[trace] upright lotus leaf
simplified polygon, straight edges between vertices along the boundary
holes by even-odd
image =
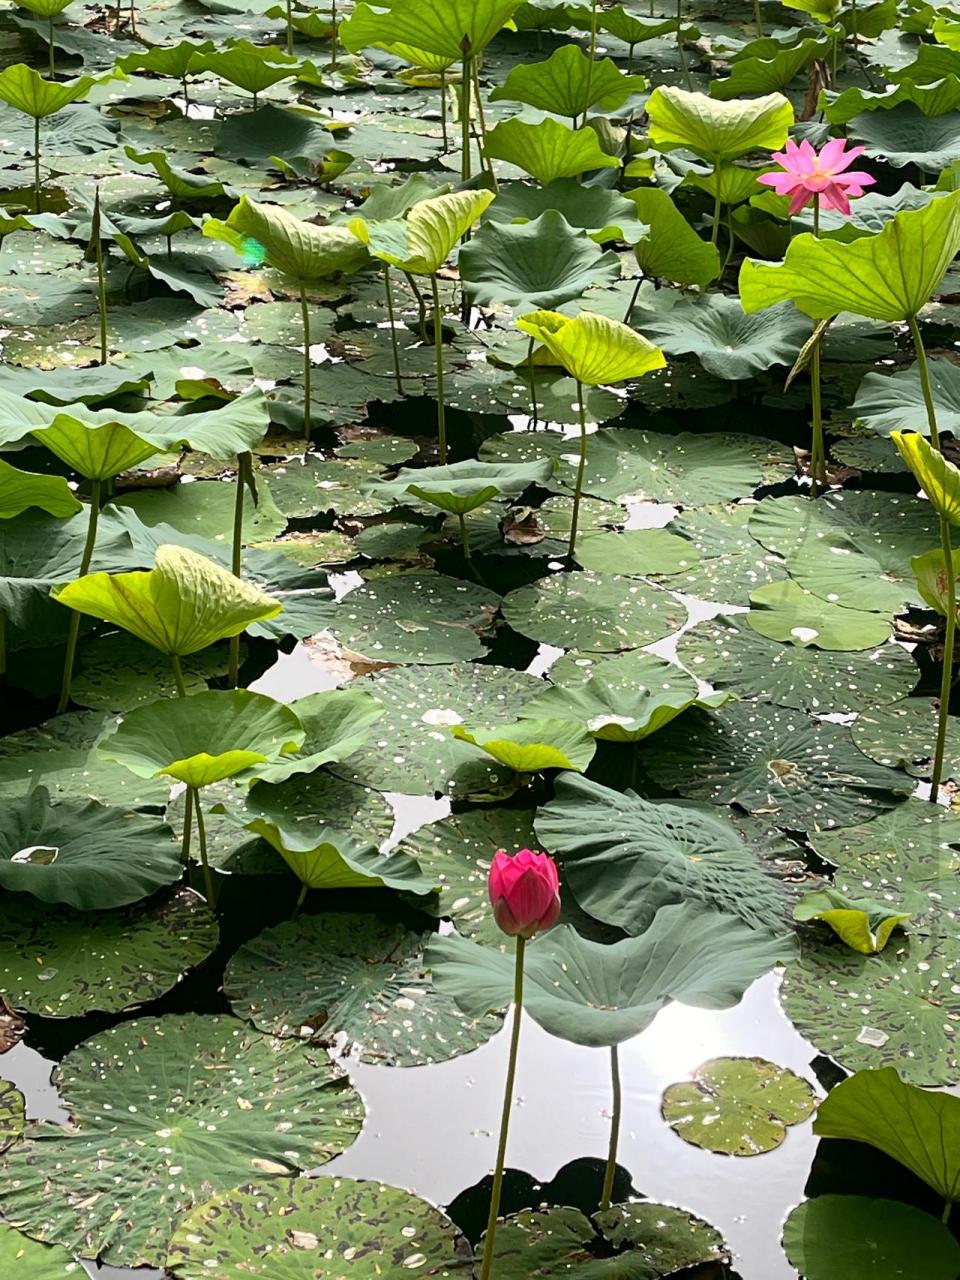
[[[482,306],[502,305],[523,311],[539,308],[552,309],[581,296],[590,286],[611,287],[620,277],[619,257],[612,250],[605,252],[583,231],[574,230],[559,211],[549,209],[537,218],[524,223],[486,222],[473,239],[461,248],[458,264],[464,289],[476,304]]]
[[[190,61],[189,70],[194,73],[208,71],[251,93],[255,101],[259,94],[274,84],[297,75],[302,69],[302,63],[276,46],[257,46],[244,39],[235,39],[231,43],[207,52],[197,52]]]
[[[184,547],[165,545],[157,549],[154,569],[112,575],[105,573],[88,574],[51,592],[54,599],[78,612],[118,625],[168,655],[184,656],[242,632],[253,623],[278,616],[283,606],[254,586],[201,555]]]
[[[371,224],[359,217],[351,220],[349,226],[357,240],[367,246],[372,256],[412,274],[432,275],[443,265],[453,248],[464,234],[480,217],[495,197],[491,191],[460,191],[446,194],[419,201],[408,210],[405,217]]]
[[[745,312],[757,311],[782,301],[791,301],[814,319],[825,319],[844,311],[895,324],[913,318],[930,299],[960,248],[960,190],[917,209],[900,212],[877,234],[846,243],[801,234],[792,240],[782,263],[767,263],[745,258],[740,275],[740,294]]]
[[[107,480],[133,468],[163,449],[161,445],[145,438],[121,423],[112,423],[96,426],[87,424],[84,420],[67,413],[59,413],[48,426],[34,429],[34,437],[75,471],[88,479]]]
[[[852,899],[835,889],[830,887],[805,895],[795,908],[794,918],[799,921],[821,921],[828,925],[845,944],[861,954],[877,954],[886,947],[894,931],[912,918],[910,913],[894,913],[887,903],[865,899]]]
[[[661,907],[645,932],[611,945],[586,941],[570,925],[558,925],[527,946],[523,1007],[546,1032],[576,1044],[595,1047],[616,1045],[644,1031],[670,1000],[708,1009],[725,1009],[736,1005],[750,984],[793,951],[793,938],[753,930],[734,918],[691,903]],[[468,1016],[477,1017],[510,1004],[513,993],[514,956],[452,935],[437,937],[424,955],[438,989],[450,993]]]
[[[77,1045],[56,1068],[56,1085],[71,1126],[44,1123],[31,1126],[23,1141],[3,1155],[1,1199],[5,1218],[41,1239],[118,1266],[165,1266],[168,1243],[183,1215],[255,1175],[267,1185],[274,1179],[284,1195],[301,1180],[297,1175],[327,1162],[350,1146],[362,1129],[364,1105],[343,1071],[322,1048],[265,1036],[233,1017],[175,1013],[159,1017],[142,1017],[112,1027]]]
[[[756,98],[721,101],[704,94],[687,91],[678,87],[661,85],[654,90],[647,103],[650,143],[665,153],[678,148],[686,148],[714,164],[735,159],[755,150],[775,150],[784,144],[794,119],[793,106],[782,94],[775,93]]]
[[[275,762],[263,764],[256,769],[256,780],[271,783],[278,783],[299,774],[311,774],[326,764],[345,760],[369,741],[372,728],[384,714],[385,708],[373,695],[360,688],[347,687],[323,691],[298,699],[289,706],[301,724],[305,736],[299,750]]]
[[[736,830],[723,816],[695,807],[642,799],[631,791],[619,793],[589,779],[564,775],[557,779],[554,799],[538,811],[535,824],[541,846],[557,852],[566,882],[580,906],[593,917],[635,935],[647,928],[659,906],[686,902],[735,916],[748,925],[776,932],[784,929],[789,905],[779,885],[771,878]]]
[[[160,150],[144,151],[129,145],[123,149],[128,158],[138,164],[151,167],[166,186],[174,199],[180,201],[215,199],[225,194],[224,185],[218,179],[202,174],[197,174],[173,165],[164,151]]]
[[[531,485],[544,484],[553,474],[554,462],[549,459],[528,463],[491,463],[469,460],[444,466],[421,468],[401,468],[393,479],[385,482],[371,482],[368,487],[370,493],[403,505],[408,496],[454,515],[464,515],[478,508],[499,495],[517,496]]]
[[[347,50],[358,52],[370,44],[371,22],[378,38],[376,43],[404,43],[455,61],[462,60],[465,39],[472,56],[477,56],[510,19],[521,0],[393,0],[385,12],[374,13],[366,3],[357,4],[352,15],[340,28],[340,37]]]
[[[939,449],[934,449],[924,436],[914,433],[892,432],[892,438],[904,460],[910,469],[934,510],[953,525],[960,525],[960,469],[946,458]]]
[[[921,1257],[924,1280],[953,1280],[960,1271],[960,1245],[946,1226],[931,1214],[903,1202],[848,1195],[825,1195],[801,1203],[789,1216],[784,1226],[783,1247],[790,1264],[808,1280],[894,1280],[915,1274]]]
[[[290,708],[265,695],[243,690],[222,690],[157,701],[128,712],[115,731],[100,742],[99,749],[104,758],[123,765],[142,778],[168,776],[198,789],[294,753],[303,743],[304,731],[298,717]]]
[[[627,197],[634,202],[639,220],[649,226],[649,234],[633,246],[637,261],[644,275],[682,285],[706,286],[720,274],[720,260],[718,248],[699,236],[678,210],[667,192],[651,187],[631,191]]]
[[[349,216],[361,218],[368,223],[387,221],[403,218],[412,207],[422,200],[449,193],[449,186],[437,186],[419,173],[413,173],[400,184],[375,186],[361,205]]]
[[[337,275],[354,273],[369,260],[365,249],[346,228],[338,226],[320,226],[304,221],[280,206],[262,204],[243,195],[226,220],[206,219],[202,229],[204,235],[228,243],[242,256],[255,263],[266,263],[300,285],[329,279]]]
[[[587,386],[611,384],[632,379],[666,366],[664,355],[657,347],[623,323],[594,312],[581,312],[574,318],[551,311],[536,311],[517,320],[518,327],[543,344],[560,364],[580,383]]]
[[[456,1226],[431,1204],[400,1188],[338,1176],[275,1180],[273,1184],[245,1185],[218,1195],[184,1218],[172,1240],[167,1263],[181,1280],[234,1280],[239,1272],[252,1280],[279,1280],[278,1263],[281,1259],[284,1280],[348,1280],[378,1273],[386,1280],[413,1274],[444,1276],[462,1270]]]
[[[4,68],[0,73],[0,100],[37,120],[53,115],[72,103],[86,96],[93,86],[118,78],[126,79],[122,72],[113,69],[100,75],[85,75],[73,80],[60,82],[46,79],[31,67],[18,63]]]
[[[0,810],[0,888],[6,891],[27,893],[45,903],[61,903],[86,912],[126,906],[178,881],[181,876],[180,849],[168,827],[156,819],[121,808],[111,808],[92,801],[51,803],[47,788],[38,786],[23,798],[6,802]]]
[[[595,752],[595,744],[590,734],[572,719],[531,719],[522,719],[513,725],[499,726],[494,729],[482,729],[455,724],[450,728],[455,738],[475,745],[501,764],[519,774],[532,774],[551,769],[569,770],[581,774],[588,766]]]
[[[930,1186],[945,1203],[954,1204],[960,1201],[960,1099],[948,1092],[935,1092],[903,1082],[894,1066],[877,1070],[863,1069],[837,1084],[820,1105],[813,1126],[814,1133],[823,1138],[844,1139],[868,1144],[898,1162]]]
[[[37,508],[59,518],[64,518],[74,515],[82,510],[82,504],[76,497],[64,477],[43,475],[22,471],[0,459],[0,519],[6,520],[16,517],[31,508]]]
[[[615,239],[633,245],[646,236],[648,231],[632,202],[633,192],[629,197],[618,192],[599,187],[585,186],[574,178],[562,178],[553,182],[547,187],[521,182],[502,185],[496,201],[488,209],[484,220],[508,223],[523,223],[537,218],[550,209],[561,213],[572,228],[586,231],[591,239],[602,245]]]
[[[194,41],[184,39],[173,45],[153,46],[121,57],[116,60],[116,65],[125,72],[147,71],[158,75],[171,77],[182,80],[191,69],[191,62],[195,55],[201,55],[214,51],[216,46],[212,40]]]
[[[515,165],[545,185],[566,177],[574,178],[593,170],[619,167],[619,160],[603,150],[594,129],[587,127],[572,129],[558,121],[548,118],[535,125],[516,118],[499,122],[487,135],[485,151],[488,157]]]
[[[542,110],[573,118],[586,113],[591,107],[599,107],[603,113],[614,113],[634,94],[641,92],[647,85],[643,76],[623,74],[611,58],[593,60],[575,43],[562,44],[546,61],[530,64],[519,64],[510,71],[503,84],[496,87],[489,95],[490,102],[504,100],[525,103]]]

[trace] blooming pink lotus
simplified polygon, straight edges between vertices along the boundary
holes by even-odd
[[[518,936],[529,939],[538,931],[552,927],[560,915],[559,878],[556,863],[546,854],[523,849],[512,856],[501,850],[496,853],[489,872],[488,889],[495,919],[500,929],[509,936]]]
[[[863,171],[846,172],[849,165],[865,151],[863,146],[855,146],[846,151],[847,139],[833,137],[818,153],[805,138],[798,146],[792,139],[787,141],[785,152],[773,153],[773,159],[781,165],[784,172],[759,175],[758,182],[774,188],[778,195],[792,196],[789,212],[792,217],[818,196],[821,208],[835,210],[844,215],[851,214],[850,198],[862,196],[864,187],[874,184],[877,179]]]

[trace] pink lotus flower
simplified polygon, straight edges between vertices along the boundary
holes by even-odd
[[[520,936],[528,940],[538,931],[552,927],[560,915],[559,878],[556,863],[546,854],[523,849],[513,856],[500,849],[495,855],[489,872],[488,889],[495,919],[500,929],[509,936]]]
[[[763,174],[758,177],[758,182],[773,187],[778,195],[792,196],[789,213],[795,215],[818,196],[821,208],[835,210],[846,216],[851,213],[850,198],[862,196],[864,187],[875,184],[875,177],[863,171],[845,172],[850,163],[864,152],[865,147],[855,146],[846,151],[847,139],[833,138],[825,144],[818,154],[806,138],[798,146],[792,139],[787,141],[785,151],[772,154],[785,172]]]

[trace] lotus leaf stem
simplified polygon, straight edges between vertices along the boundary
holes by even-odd
[[[411,273],[404,271],[405,277],[417,301],[419,310],[419,329],[421,340],[425,344],[429,342],[427,327],[427,311],[425,299],[417,284],[415,279]]]
[[[623,324],[629,324],[634,309],[636,305],[640,290],[644,277],[642,273],[637,278],[635,286],[623,320]]]
[[[299,915],[306,898],[309,891],[309,886],[304,883],[302,885],[291,915],[291,920],[296,920]]]
[[[585,98],[583,106],[583,119],[585,125],[588,112],[591,105],[594,66],[596,57],[598,29],[598,0],[592,0],[591,7],[591,19],[589,53],[589,64],[587,70],[587,77],[585,89]]]
[[[469,38],[464,37],[461,88],[461,118],[462,152],[461,175],[463,181],[467,182],[471,176],[470,139],[471,92],[472,75]]]
[[[383,266],[386,299],[389,319],[396,386],[400,395],[404,394],[401,374],[399,348],[389,263],[384,261]]]
[[[55,62],[54,31],[54,16],[50,15],[48,21],[48,75],[50,79],[54,78],[56,73]]]
[[[41,181],[40,158],[40,116],[35,116],[34,121],[34,181],[35,213],[41,213]]]
[[[331,7],[331,20],[333,29],[332,34],[332,44],[330,68],[336,70],[338,63],[338,21],[337,0],[332,0]]]
[[[952,1215],[953,1206],[953,1202],[949,1200],[945,1201],[945,1202],[941,1217],[942,1221],[944,1225],[949,1225],[949,1221]]]
[[[286,0],[286,51],[288,55],[293,55],[293,33],[292,10],[292,0]]]
[[[491,180],[494,192],[499,193],[499,184],[494,171],[492,159],[487,156],[486,129],[485,114],[479,76],[479,62],[475,57],[471,62],[473,85],[476,102],[479,127],[479,135],[478,148],[482,165],[486,168]]]
[[[72,611],[69,623],[60,696],[57,708],[57,715],[65,712],[70,702],[72,682],[81,617],[80,613]],[[89,571],[95,545],[100,511],[101,493],[101,480],[96,478],[91,481],[91,498],[89,507],[87,533],[80,563],[78,577],[84,577]]]
[[[108,344],[107,319],[107,305],[104,260],[101,225],[100,190],[98,185],[95,192],[94,214],[91,228],[94,246],[97,276],[100,349],[100,363],[103,367],[107,364]]]
[[[248,450],[237,454],[238,466],[237,470],[232,545],[232,573],[237,579],[242,577],[243,520],[245,493],[248,478],[252,473],[252,455]],[[230,688],[237,688],[239,675],[240,635],[231,637],[229,644],[229,661],[228,680]]]
[[[753,5],[756,31],[757,38],[763,38],[764,34],[760,0],[755,0]]]
[[[198,841],[207,901],[211,908],[215,905],[216,895],[213,877],[208,858],[205,822],[198,788],[190,788],[193,794],[193,804],[197,827]]]
[[[184,867],[188,866],[190,853],[193,818],[193,794],[192,789],[188,787],[185,793],[184,822],[181,845],[181,863]]]
[[[568,556],[572,558],[575,552],[581,498],[587,454],[588,439],[587,434],[586,413],[582,383],[577,379],[577,389],[580,435],[579,461],[576,481],[569,543],[568,548]]]
[[[170,660],[178,696],[183,697],[187,696],[186,688],[181,661],[179,655],[175,654],[170,654]]]
[[[469,533],[463,513],[458,513],[459,528],[463,552],[465,559],[469,561],[472,557]]]
[[[525,939],[518,935],[516,942],[514,990],[514,1014],[502,1111],[497,1158],[492,1188],[480,1275],[480,1280],[491,1280],[497,1223],[501,1196],[510,1117],[512,1111],[522,1013]]]
[[[305,390],[303,432],[305,444],[309,447],[311,432],[312,372],[312,366],[310,350],[310,318],[305,286],[300,284],[300,299],[304,346],[304,378]]]
[[[600,1203],[600,1212],[610,1209],[617,1166],[617,1158],[622,1112],[622,1094],[618,1045],[613,1045],[610,1050],[611,1060],[611,1075],[613,1107],[608,1155]]]
[[[687,60],[683,42],[682,29],[682,0],[677,0],[677,44],[680,63],[682,71],[688,91],[693,91],[693,84]]]
[[[437,388],[438,446],[440,465],[446,464],[447,459],[447,448],[446,431],[443,346],[442,325],[442,314],[437,277],[434,273],[431,277],[433,303],[435,355],[436,360]]]
[[[722,205],[719,166],[715,166],[714,171],[714,175],[716,182],[716,190],[714,204],[711,237],[711,242],[715,247],[718,243]]]
[[[816,497],[820,487],[825,481],[825,451],[823,427],[821,378],[821,358],[820,341],[816,340],[812,349],[810,365],[811,373],[812,439],[810,466],[811,484],[811,496]]]
[[[536,395],[535,367],[533,360],[535,345],[535,339],[531,337],[528,345],[527,358],[529,389],[531,404],[531,429],[535,431],[539,426],[538,413],[538,406]]]
[[[449,143],[447,123],[448,115],[446,69],[440,71],[440,96],[443,155],[449,150]]]

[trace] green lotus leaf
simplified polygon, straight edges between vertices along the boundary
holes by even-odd
[[[770,639],[802,646],[815,645],[820,649],[845,651],[871,649],[887,640],[892,632],[889,618],[880,614],[846,607],[826,601],[806,590],[791,579],[763,585],[750,593],[751,608],[746,620],[751,629]]]
[[[825,1195],[802,1203],[789,1216],[784,1226],[783,1247],[791,1264],[808,1280],[898,1280],[915,1272],[918,1256],[923,1258],[924,1280],[953,1280],[960,1269],[960,1244],[937,1218],[903,1202],[846,1195]]]
[[[834,43],[830,39],[804,38],[785,48],[772,39],[768,42],[755,41],[733,59],[730,76],[711,82],[710,91],[712,98],[723,100],[743,98],[752,95],[771,94],[785,89],[794,79],[814,62],[829,56]],[[754,56],[745,56],[757,46],[761,47]]]
[[[852,737],[859,749],[870,758],[888,767],[902,769],[914,777],[928,778],[931,774],[934,750],[933,728],[938,719],[938,704],[927,697],[914,696],[897,703],[864,711],[851,726]],[[948,715],[946,728],[944,777],[960,776],[960,720]]]
[[[497,198],[484,214],[485,222],[520,223],[532,221],[551,209],[561,214],[572,228],[586,231],[590,239],[601,245],[615,239],[633,246],[648,234],[648,229],[644,224],[633,201],[637,193],[631,193],[629,198],[621,193],[603,188],[586,186],[572,178],[561,178],[544,187],[524,182],[502,184]]]
[[[116,79],[127,79],[122,72],[114,69],[98,75],[83,75],[74,80],[59,82],[45,79],[35,70],[21,62],[4,68],[0,73],[0,100],[35,119],[45,118],[58,112],[68,105],[86,96],[92,87]]]
[[[166,153],[160,150],[143,151],[129,145],[124,148],[126,156],[138,164],[151,167],[167,188],[174,199],[180,201],[199,199],[215,199],[225,194],[225,187],[219,180],[172,165]]]
[[[600,12],[600,29],[610,33],[631,46],[631,52],[634,45],[674,32],[678,28],[676,19],[645,20],[635,15],[621,3]]]
[[[322,1048],[264,1036],[233,1017],[176,1013],[124,1022],[82,1042],[59,1063],[55,1078],[71,1126],[42,1123],[31,1127],[24,1140],[2,1157],[4,1217],[42,1239],[103,1260],[107,1265],[164,1267],[170,1238],[189,1211],[255,1175],[267,1186],[274,1180],[285,1196],[300,1180],[295,1176],[329,1161],[355,1141],[363,1122],[364,1105],[344,1073]],[[56,1197],[57,1214],[49,1214],[51,1198]],[[128,1069],[133,1054],[138,1070]]]
[[[684,166],[682,161],[675,159],[674,165],[687,168],[681,186],[702,190],[715,200],[718,194],[722,205],[739,205],[766,189],[758,187],[758,178],[762,173],[770,171],[771,166],[748,167],[731,163],[724,163],[706,171],[699,165]]]
[[[203,556],[184,547],[165,545],[157,549],[154,569],[120,574],[90,573],[50,592],[54,599],[76,611],[118,625],[166,654],[184,656],[244,631],[250,624],[277,616],[283,606],[257,588]]]
[[[39,17],[50,18],[55,17],[66,9],[71,0],[24,0],[24,4],[17,6],[25,9]]]
[[[74,515],[83,509],[82,503],[76,498],[64,477],[43,475],[22,471],[0,459],[0,519],[7,520],[17,516],[31,508],[38,508],[57,518],[64,518]]]
[[[45,617],[47,626],[54,626],[57,619],[51,619],[48,592],[51,585],[71,580],[79,573],[88,526],[86,513],[65,520],[37,512],[27,512],[0,523],[0,611],[14,627],[29,629],[39,610]],[[105,529],[100,547],[95,553],[95,563],[109,562],[111,554],[118,550],[118,540]]]
[[[560,212],[550,209],[531,221],[520,223],[504,223],[488,221],[460,252],[458,262],[464,289],[476,304],[482,306],[501,305],[524,311],[540,308],[552,309],[581,296],[589,287],[612,286],[620,277],[619,257],[612,251],[605,252],[583,231],[574,231]]]
[[[265,262],[300,286],[357,271],[369,260],[363,245],[345,227],[321,226],[301,220],[283,207],[259,203],[243,196],[225,221],[211,218],[204,221],[203,235],[230,244],[241,256],[256,264]]]
[[[162,450],[162,446],[144,438],[120,423],[91,426],[67,413],[59,413],[48,426],[33,429],[35,438],[75,471],[89,479],[105,480],[131,469]]]
[[[686,902],[732,915],[751,927],[780,932],[785,928],[788,901],[728,820],[712,812],[668,802],[644,800],[632,792],[621,794],[588,779],[563,776],[556,781],[556,797],[536,814],[536,830],[543,847],[557,851],[566,881],[580,906],[591,916],[635,935],[648,928],[658,907]]]
[[[67,1250],[57,1246],[49,1246],[32,1239],[13,1228],[0,1223],[0,1267],[8,1268],[11,1275],[16,1274],[19,1280],[64,1280],[68,1277],[83,1280],[83,1269]]]
[[[600,673],[578,687],[555,686],[546,690],[525,706],[523,714],[532,718],[551,717],[580,722],[595,739],[623,743],[637,742],[655,733],[692,705],[711,705],[699,700],[695,680],[684,678],[686,674],[650,655],[642,655],[649,661],[651,674],[664,682],[653,686],[609,684]],[[660,671],[661,665],[667,668],[666,681]]]
[[[638,263],[645,276],[671,281],[677,284],[706,286],[720,274],[720,259],[717,247],[700,238],[676,207],[666,191],[651,187],[630,192],[628,198],[634,203],[639,219],[650,227],[649,234],[633,247]]]
[[[425,1276],[451,1274],[461,1268],[457,1250],[457,1228],[437,1208],[407,1191],[377,1183],[338,1176],[285,1179],[269,1184],[242,1186],[218,1196],[193,1211],[182,1222],[171,1243],[168,1264],[182,1280],[233,1280],[239,1269],[252,1280],[278,1280],[278,1258],[282,1258],[284,1280],[348,1280],[352,1273],[359,1280],[372,1264],[386,1280],[418,1272]]]
[[[305,887],[324,890],[389,888],[424,894],[432,892],[434,887],[419,873],[419,869],[401,856],[388,859],[372,848],[355,842],[335,827],[305,828],[301,826],[286,828],[262,818],[251,818],[246,828],[268,842],[279,854]]]
[[[960,111],[954,111],[942,116],[927,117],[914,105],[906,103],[889,111],[875,111],[857,116],[846,128],[852,140],[864,143],[867,157],[898,169],[914,164],[919,170],[936,172],[954,164],[960,157]]]
[[[585,569],[601,573],[618,573],[631,576],[662,575],[666,577],[692,568],[700,559],[698,552],[689,541],[665,530],[655,528],[651,529],[608,530],[589,529],[578,536],[575,559]]]
[[[539,310],[517,320],[518,327],[546,346],[552,356],[579,382],[588,386],[596,386],[629,380],[666,366],[666,361],[660,349],[623,323],[599,314],[585,311],[572,318],[553,311]]]
[[[860,384],[851,410],[855,424],[881,435],[890,435],[895,431],[912,431],[925,435],[930,434],[917,364],[897,373],[869,372]],[[947,359],[934,358],[929,361],[929,375],[937,422],[940,430],[960,436],[960,370]]]
[[[956,1203],[960,1197],[960,1100],[946,1092],[934,1092],[903,1082],[893,1066],[879,1070],[862,1070],[837,1084],[820,1105],[812,1128],[819,1137],[851,1140],[868,1144],[901,1164],[930,1186],[944,1202]]]
[[[195,55],[208,53],[214,51],[215,46],[212,40],[196,41],[184,39],[175,44],[162,46],[153,46],[146,49],[119,57],[115,64],[126,73],[144,70],[160,75],[183,79],[191,68],[191,61]]]
[[[755,150],[775,150],[784,144],[794,119],[793,107],[783,95],[775,93],[756,98],[727,102],[675,87],[661,85],[654,90],[647,102],[650,143],[663,152],[685,147],[715,164],[735,159]]]
[[[423,468],[401,468],[393,480],[367,485],[368,492],[403,505],[409,496],[454,515],[464,515],[482,506],[498,495],[517,496],[531,485],[545,483],[553,474],[554,462],[547,459],[539,462],[510,464],[488,463],[470,460],[447,465]]]
[[[576,43],[562,44],[546,61],[525,65],[520,63],[511,70],[503,83],[490,93],[490,101],[506,100],[520,102],[563,116],[574,118],[597,106],[605,113],[614,113],[634,94],[642,92],[646,85],[645,77],[623,74],[611,58],[599,59],[591,64],[591,60]]]
[[[268,783],[278,783],[299,774],[309,774],[327,764],[344,760],[367,743],[373,726],[384,714],[384,706],[372,695],[359,687],[324,691],[298,699],[288,707],[299,720],[305,735],[303,742],[297,752],[278,761],[261,765],[256,772],[256,779]]]
[[[814,920],[825,922],[847,946],[862,954],[874,954],[883,950],[889,942],[894,930],[913,918],[910,913],[891,913],[886,904],[867,900],[854,900],[830,887],[806,895],[795,907],[794,919],[803,922]]]
[[[736,1005],[749,985],[791,951],[790,938],[751,929],[734,918],[689,903],[660,907],[646,932],[610,945],[586,941],[569,925],[559,925],[527,945],[523,1007],[546,1032],[576,1044],[595,1047],[616,1045],[644,1031],[670,1000],[701,1008],[722,1009]],[[424,956],[439,990],[449,993],[469,1016],[476,1017],[509,1004],[513,993],[514,956],[449,934],[433,941]]]
[[[51,805],[48,790],[40,785],[21,799],[6,803],[0,813],[0,887],[11,892],[25,892],[46,903],[62,903],[84,912],[125,906],[176,882],[181,878],[180,850],[168,827],[153,818],[92,802],[65,801]]]
[[[487,134],[486,155],[515,165],[545,185],[562,178],[574,178],[593,170],[619,167],[619,160],[602,149],[597,134],[592,128],[584,127],[575,130],[547,117],[537,125],[513,118],[499,123]]]
[[[469,728],[456,723],[450,728],[455,738],[475,745],[499,763],[519,774],[531,774],[550,769],[560,769],[584,772],[593,757],[595,746],[591,735],[572,719],[529,718],[521,720],[514,724],[488,729]]]
[[[257,46],[244,39],[235,39],[227,46],[207,52],[198,52],[190,59],[189,68],[190,73],[210,72],[256,96],[274,84],[299,74],[303,64],[276,46]]]
[[[894,431],[892,438],[904,460],[910,469],[934,511],[954,525],[960,524],[960,469],[946,458],[919,433],[904,433]]]
[[[265,695],[243,690],[206,691],[186,697],[165,699],[131,710],[112,734],[102,740],[98,750],[107,759],[124,766],[141,777],[169,776],[194,788],[203,787],[298,751],[304,739],[304,729],[293,710]]]
[[[681,1138],[695,1146],[721,1154],[748,1157],[774,1150],[785,1141],[788,1127],[805,1121],[815,1109],[816,1103],[810,1084],[794,1073],[761,1058],[742,1058],[730,1057],[711,1060],[698,1067],[690,1080],[670,1085],[663,1093],[661,1112],[664,1119]]]
[[[373,11],[368,4],[356,4],[352,16],[340,26],[340,38],[347,49],[356,53],[369,46],[371,30],[377,34],[377,43],[404,43],[454,61],[462,60],[465,38],[473,56],[479,55],[508,21],[521,0],[402,0],[387,4],[387,13]]]
[[[540,643],[605,653],[635,648],[665,637],[682,625],[686,609],[668,592],[627,577],[583,571],[579,573],[554,575],[511,592],[505,597],[502,607],[503,616],[514,629]]]
[[[954,74],[945,75],[932,83],[917,84],[902,71],[897,84],[888,86],[881,92],[873,92],[858,86],[851,87],[834,98],[823,103],[823,114],[832,124],[846,125],[864,113],[891,110],[908,102],[925,117],[941,117],[960,108],[960,77]]]
[[[432,275],[441,267],[460,238],[478,219],[494,198],[494,193],[487,191],[462,191],[421,200],[408,209],[405,217],[370,224],[362,216],[351,220],[349,226],[355,237],[367,247],[373,256],[412,274]]]
[[[883,321],[899,323],[916,315],[932,296],[960,247],[960,190],[916,210],[900,212],[877,234],[844,244],[803,234],[792,239],[783,263],[775,264],[745,259],[740,274],[740,292],[745,312],[753,312],[789,299],[814,319],[825,319],[845,311]]]

